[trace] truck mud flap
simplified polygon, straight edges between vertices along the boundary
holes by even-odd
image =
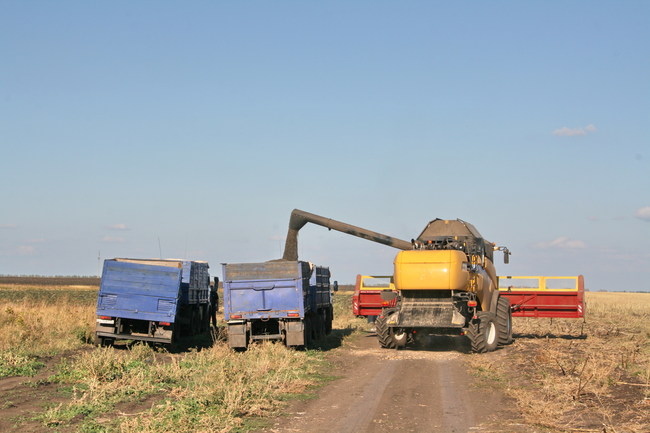
[[[304,323],[301,321],[291,321],[287,322],[284,322],[284,327],[286,335],[286,346],[302,346],[305,344],[304,339]]]
[[[228,343],[231,348],[247,348],[247,332],[245,323],[237,323],[235,324],[228,324]]]

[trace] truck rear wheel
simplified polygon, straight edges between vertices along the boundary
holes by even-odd
[[[396,348],[397,344],[387,324],[387,319],[383,314],[377,317],[375,324],[376,332],[378,339],[379,343],[382,348]]]
[[[512,343],[512,314],[510,306],[510,300],[505,297],[499,297],[497,305],[496,321],[498,334],[498,345],[501,346],[507,345]]]
[[[98,337],[97,340],[98,345],[101,347],[112,347],[114,344],[114,339],[110,338],[102,337]]]
[[[311,321],[309,316],[306,316],[304,320],[304,346],[306,347],[310,345],[312,340],[312,326]]]
[[[202,314],[202,328],[201,332],[204,333],[208,332],[210,329],[210,323],[209,306],[208,304],[204,304],[201,308]]]
[[[333,316],[331,308],[329,308],[326,312],[326,335],[329,335],[332,331],[332,324]]]
[[[312,322],[314,331],[314,341],[319,341],[322,337],[322,330],[323,330],[321,317],[320,314],[316,313],[312,318]]]
[[[476,353],[483,353],[493,351],[496,349],[498,341],[498,333],[495,315],[489,312],[482,311],[477,314],[478,318],[471,321],[467,333],[467,335],[471,343],[472,351]]]
[[[321,338],[323,338],[328,334],[327,329],[327,316],[326,311],[322,311],[320,315],[321,334]]]

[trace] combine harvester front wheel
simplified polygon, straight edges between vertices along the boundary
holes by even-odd
[[[467,334],[471,344],[472,351],[476,353],[483,353],[493,351],[496,349],[498,342],[498,330],[495,314],[485,311],[477,312],[477,318],[472,320],[468,329]]]

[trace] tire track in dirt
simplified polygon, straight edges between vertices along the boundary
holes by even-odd
[[[262,431],[268,433],[308,432],[319,433],[332,432],[349,433],[442,432],[481,432],[512,431],[500,428],[512,414],[499,411],[504,407],[503,398],[497,391],[476,387],[463,362],[467,349],[463,338],[448,338],[436,339],[435,345],[423,350],[387,350],[379,348],[374,334],[356,338],[351,345],[334,350],[327,355],[333,363],[340,378],[322,388],[315,399],[292,404],[289,415],[275,420],[273,426]]]
[[[398,362],[392,360],[385,363],[382,368],[377,371],[373,379],[366,384],[361,393],[355,395],[355,410],[344,413],[338,420],[336,424],[336,428],[329,431],[337,431],[343,433],[348,433],[361,431],[365,431],[367,427],[373,420],[373,415],[375,414],[385,392],[386,387],[393,378]]]

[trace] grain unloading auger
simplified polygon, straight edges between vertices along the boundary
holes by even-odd
[[[298,231],[308,222],[403,250],[394,259],[394,283],[399,293],[395,307],[385,309],[376,322],[377,336],[382,347],[393,348],[402,347],[411,341],[430,334],[468,335],[474,352],[485,352],[494,350],[499,345],[508,344],[512,338],[511,315],[510,303],[507,297],[499,295],[498,280],[493,262],[493,254],[496,249],[504,252],[504,260],[507,264],[510,253],[506,247],[498,247],[484,239],[474,226],[464,221],[435,219],[429,223],[418,237],[410,242],[296,209],[291,213],[283,260],[298,260],[297,243]],[[394,292],[386,291],[386,299],[395,296]]]

